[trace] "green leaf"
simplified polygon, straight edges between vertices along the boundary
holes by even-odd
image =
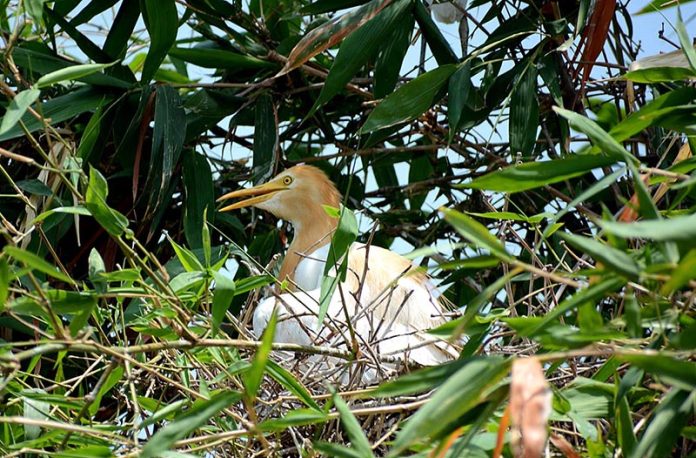
[[[678,388],[689,391],[696,391],[696,363],[677,359],[656,353],[650,354],[622,355],[616,357],[621,360],[627,362],[659,377],[666,382]]]
[[[652,418],[638,444],[629,458],[648,458],[670,456],[674,443],[678,440],[680,432],[694,412],[694,403],[696,399],[696,391],[688,391],[676,389],[672,389],[663,399],[655,410]]]
[[[694,76],[696,77],[696,50],[689,35],[686,30],[682,17],[681,8],[677,8],[677,12],[676,31],[683,51],[686,57],[691,70],[694,72]]]
[[[340,458],[362,458],[362,456],[356,451],[352,449],[345,446],[334,443],[326,442],[322,441],[318,441],[313,444],[315,449],[320,452],[327,456],[331,457]]]
[[[411,445],[427,437],[432,438],[449,426],[455,420],[481,402],[485,400],[484,395],[505,376],[509,369],[507,361],[500,357],[493,356],[482,358],[475,358],[450,377],[433,395],[430,400],[409,419],[399,433],[388,456],[397,456],[403,452]]]
[[[41,196],[49,196],[53,195],[53,191],[41,181],[37,179],[30,179],[26,180],[23,180],[15,182],[19,188],[31,194]]]
[[[487,249],[494,255],[502,259],[509,260],[513,258],[507,252],[501,241],[491,234],[486,227],[467,215],[451,209],[441,208],[440,211],[444,213],[446,221],[450,223],[459,233],[477,247]]]
[[[634,280],[640,276],[641,270],[637,262],[630,256],[626,253],[610,246],[592,239],[568,233],[560,233],[557,235],[584,254],[588,254],[597,261],[601,261],[606,267]]]
[[[633,165],[638,163],[637,159],[632,156],[629,152],[625,150],[621,144],[595,122],[577,113],[558,107],[553,107],[554,111],[568,121],[571,127],[586,134],[594,144],[607,155],[619,160],[623,161],[629,165]]]
[[[40,89],[45,88],[64,81],[73,81],[101,71],[116,64],[117,61],[105,64],[87,64],[75,65],[51,72],[43,76],[36,81],[35,86]]]
[[[537,136],[537,131],[539,123],[539,105],[536,98],[537,86],[537,70],[536,66],[533,62],[529,62],[525,71],[519,78],[517,84],[512,93],[510,104],[510,116],[509,137],[511,153],[515,153],[519,152],[526,156],[530,156],[533,150]]]
[[[302,408],[298,409],[292,410],[280,418],[273,418],[266,420],[259,424],[259,428],[263,431],[284,431],[291,427],[302,426],[327,422],[327,414],[320,410]]]
[[[154,125],[152,140],[152,151],[149,172],[147,178],[149,196],[148,197],[148,210],[153,212],[160,207],[167,196],[172,177],[184,144],[187,120],[183,106],[177,90],[167,85],[159,85],[156,90]]]
[[[372,60],[380,47],[385,41],[397,24],[407,22],[403,18],[411,4],[411,0],[397,0],[348,36],[341,45],[321,91],[308,116],[312,115],[316,110],[344,89],[357,72],[368,60]],[[397,75],[400,68],[399,64],[396,68]]]
[[[40,120],[36,118],[28,113],[24,114],[21,119],[29,132],[34,132],[40,129],[44,128],[44,121],[48,120],[50,125],[54,125],[70,119],[81,113],[92,111],[111,100],[114,95],[108,95],[90,87],[77,90],[51,99],[41,104],[37,110],[44,117]],[[23,129],[16,125],[5,132],[0,134],[0,141],[11,139],[25,135]]]
[[[313,57],[340,42],[350,33],[363,25],[391,3],[391,0],[373,0],[362,6],[354,9],[340,16],[336,16],[330,20],[305,34],[298,44],[293,48],[284,67],[277,76],[283,75],[299,67]]]
[[[649,84],[680,81],[696,78],[696,71],[689,68],[679,67],[650,67],[652,68],[647,68],[630,71],[624,74],[624,78],[637,83]]]
[[[199,272],[204,270],[203,266],[200,262],[195,254],[191,251],[182,246],[177,243],[172,239],[168,237],[169,242],[174,250],[178,260],[187,272]]]
[[[235,52],[219,48],[205,47],[197,47],[189,48],[173,47],[167,52],[171,56],[198,66],[205,68],[239,70],[275,67],[276,64],[262,60],[252,56],[240,54]]]
[[[124,0],[121,4],[111,26],[103,46],[104,52],[114,59],[122,59],[125,55],[132,33],[138,21],[140,14],[140,4],[138,0]]]
[[[227,311],[230,306],[235,295],[235,283],[228,275],[223,274],[219,272],[213,272],[213,277],[215,280],[215,288],[213,297],[212,312],[212,320],[213,334],[217,333]]]
[[[628,223],[598,220],[597,223],[601,228],[610,233],[623,238],[639,238],[658,241],[667,241],[682,242],[688,246],[693,246],[696,242],[696,214],[685,216],[677,216],[669,219],[641,221]]]
[[[262,381],[271,350],[277,321],[277,314],[275,309],[263,333],[261,344],[258,348],[249,369],[244,375],[244,382],[245,394],[249,400],[254,400]]]
[[[570,311],[577,308],[587,302],[594,303],[605,295],[618,289],[626,283],[626,279],[609,277],[600,282],[592,285],[576,293],[563,301],[554,308],[540,320],[530,327],[521,332],[524,336],[534,336],[551,324],[557,321],[561,316]]]
[[[0,312],[3,308],[9,295],[9,288],[12,276],[6,256],[0,256]]]
[[[6,245],[3,252],[14,259],[24,264],[29,268],[43,273],[61,281],[71,284],[75,284],[74,280],[73,280],[55,266],[49,263],[40,257],[33,253],[11,245]]]
[[[671,0],[652,0],[651,2],[643,7],[635,14],[640,15],[655,12],[659,10],[665,9],[679,5],[683,5],[691,2],[695,0],[684,0],[677,3]]]
[[[461,359],[430,367],[426,367],[400,376],[396,379],[381,384],[372,394],[377,397],[392,397],[410,395],[427,392],[435,388],[443,383],[464,366],[470,363],[471,359]]]
[[[321,326],[328,310],[328,307],[338,282],[344,280],[347,269],[347,264],[350,247],[352,243],[356,240],[358,232],[358,223],[353,212],[342,206],[340,213],[338,226],[333,235],[324,269],[320,293],[320,305],[317,322],[318,326]],[[327,212],[330,216],[332,208],[324,206]],[[336,277],[331,275],[332,270],[337,268]]]
[[[451,47],[448,40],[444,37],[438,26],[434,22],[424,4],[421,0],[414,0],[414,15],[422,34],[439,66],[456,63],[458,59]]]
[[[84,206],[88,209],[90,213],[107,232],[113,236],[120,236],[128,228],[128,220],[123,214],[109,207],[106,201],[108,194],[108,187],[107,182],[103,175],[96,169],[90,166],[89,182],[85,196],[85,201]]]
[[[183,153],[182,169],[184,193],[185,192],[183,221],[184,233],[189,246],[195,249],[203,246],[202,234],[203,228],[207,226],[204,216],[207,208],[214,208],[214,189],[211,169],[206,157],[192,150],[188,150]]]
[[[386,98],[374,109],[361,129],[361,133],[367,133],[392,126],[415,119],[427,110],[441,98],[443,89],[446,85],[450,76],[457,69],[457,65],[444,65],[421,75],[400,87]]]
[[[393,91],[396,86],[400,74],[401,66],[410,45],[410,39],[414,26],[414,19],[413,15],[409,14],[397,23],[389,38],[385,42],[381,43],[378,55],[375,62],[374,79],[374,96],[378,99],[386,96]]]
[[[139,454],[140,458],[154,458],[172,447],[176,441],[186,436],[193,431],[202,426],[212,418],[216,417],[221,411],[240,399],[240,393],[233,391],[225,391],[216,395],[209,400],[196,405],[183,415],[178,417],[172,422],[168,424],[154,434],[147,442]]]
[[[150,36],[150,46],[143,67],[141,78],[141,82],[146,83],[150,81],[169,51],[176,39],[178,27],[178,17],[175,0],[143,0],[141,4],[146,27]]]
[[[269,178],[274,168],[275,155],[278,144],[278,128],[276,124],[276,116],[272,98],[270,94],[266,92],[257,97],[255,106],[253,156],[253,183],[257,184]]]
[[[236,281],[236,286],[235,295],[240,295],[255,289],[260,288],[269,284],[273,283],[275,280],[273,276],[269,275],[258,275],[244,278]]]
[[[471,80],[471,61],[466,61],[464,64],[460,65],[451,77],[448,86],[448,108],[447,112],[449,125],[449,137],[448,141],[451,142],[456,132],[458,131],[470,92],[473,87]]]
[[[663,295],[668,295],[688,284],[688,282],[696,278],[696,250],[692,249],[683,257],[671,273],[669,280],[663,285],[660,291]]]
[[[43,29],[44,25],[43,14],[45,0],[24,0],[23,4],[26,10],[26,11],[33,20],[39,29]]]
[[[581,176],[595,169],[615,164],[616,159],[602,155],[573,155],[564,158],[541,162],[529,162],[511,166],[486,174],[460,186],[466,188],[479,189],[511,193],[524,191],[552,184]]]
[[[617,430],[617,436],[618,442],[625,456],[630,456],[636,446],[637,440],[633,430],[634,426],[632,421],[630,407],[627,399],[624,397],[618,402],[617,412],[615,418]]]
[[[318,405],[309,392],[302,384],[291,372],[269,359],[267,362],[266,370],[269,376],[275,380],[296,396],[309,407],[315,411],[322,412],[322,408]]]
[[[87,208],[80,206],[72,206],[70,207],[57,207],[42,213],[35,218],[33,222],[35,224],[44,220],[50,216],[57,213],[71,214],[76,215],[91,216],[91,212]]]
[[[362,458],[368,458],[373,457],[371,446],[360,425],[348,406],[338,394],[333,393],[332,398],[335,406],[340,415],[341,421],[351,443],[352,447],[358,454]]]
[[[27,110],[38,98],[40,94],[40,90],[32,87],[32,88],[20,92],[13,98],[8,106],[0,124],[0,136],[6,133],[16,125],[18,121],[22,118]]]

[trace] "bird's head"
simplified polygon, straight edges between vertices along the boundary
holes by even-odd
[[[218,199],[218,202],[227,201],[233,199],[244,199],[224,207],[219,211],[228,211],[251,206],[267,211],[280,218],[295,224],[300,223],[302,219],[309,219],[317,210],[324,214],[323,205],[338,207],[341,201],[340,194],[334,185],[323,171],[315,167],[307,165],[297,165],[280,173],[267,182],[251,188],[234,191],[224,195]]]

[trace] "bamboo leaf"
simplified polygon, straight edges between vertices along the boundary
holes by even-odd
[[[446,85],[450,76],[456,69],[456,65],[444,65],[428,72],[403,85],[387,97],[374,109],[361,129],[362,134],[389,127],[414,119],[422,114],[441,98],[443,89]]]
[[[116,64],[117,61],[105,64],[82,64],[63,68],[44,75],[36,81],[35,86],[40,89],[45,88],[64,81],[73,81],[93,74],[99,72]]]
[[[391,3],[391,0],[373,0],[368,3],[345,14],[334,18],[306,34],[292,50],[285,65],[277,76],[283,75],[299,67],[316,55],[340,42],[350,33],[363,25]]]
[[[624,355],[616,356],[621,360],[627,362],[659,377],[666,382],[680,389],[691,391],[696,390],[696,363],[677,359],[664,355],[655,353],[653,354],[646,354]]]
[[[258,348],[249,369],[244,375],[244,385],[246,397],[251,400],[255,399],[256,395],[261,384],[271,350],[277,321],[277,313],[275,309],[263,333],[261,344]]]
[[[679,437],[680,432],[694,411],[694,403],[696,399],[696,391],[687,391],[673,388],[663,399],[655,410],[652,419],[629,458],[645,458],[662,457],[670,455],[674,444]]]
[[[108,190],[107,182],[103,175],[94,167],[90,167],[90,173],[89,182],[85,196],[85,201],[84,206],[97,221],[108,233],[114,236],[120,236],[128,228],[128,220],[124,215],[108,206],[107,202]]]
[[[341,422],[351,442],[352,447],[361,458],[369,458],[373,457],[371,446],[360,425],[348,406],[338,394],[333,393],[332,397],[335,406],[340,415]]]
[[[512,193],[525,191],[581,176],[595,169],[615,164],[617,159],[601,155],[573,155],[567,157],[550,161],[538,162],[527,162],[522,164],[510,166],[505,168],[482,176],[462,185],[463,188],[482,189],[486,190]]]
[[[6,245],[3,252],[10,257],[24,264],[31,269],[41,272],[58,280],[71,284],[76,283],[71,278],[61,271],[55,266],[49,263],[37,255],[33,253],[11,245]]]
[[[512,258],[507,252],[501,241],[491,234],[485,226],[479,223],[470,217],[455,210],[441,208],[440,211],[444,213],[446,220],[463,236],[477,247],[486,249],[499,258],[508,260]]]
[[[144,7],[143,11],[144,21],[151,39],[150,46],[142,69],[141,82],[146,83],[150,81],[166,56],[176,39],[178,27],[178,17],[175,0],[143,0],[140,4]]]
[[[630,71],[624,74],[624,78],[637,83],[650,84],[668,82],[682,81],[696,78],[696,71],[689,68],[679,67],[653,67],[651,68],[639,69]]]
[[[4,115],[0,124],[0,136],[11,130],[23,116],[27,110],[38,98],[40,94],[40,90],[35,88],[31,88],[20,92],[12,99]]]
[[[507,361],[500,357],[474,358],[448,379],[434,394],[428,402],[413,415],[398,434],[391,450],[388,456],[397,456],[403,452],[412,444],[427,437],[434,437],[460,416],[485,399],[484,394],[504,377],[509,369]]]
[[[318,97],[308,115],[311,116],[317,109],[343,90],[345,86],[355,75],[359,69],[375,56],[379,48],[386,40],[397,24],[406,22],[404,17],[411,4],[411,0],[397,0],[378,14],[348,36],[342,43],[322,89]],[[396,67],[397,75],[400,64]]]
[[[622,251],[590,238],[583,237],[569,233],[558,232],[558,236],[582,252],[591,256],[596,260],[601,262],[607,267],[631,279],[638,279],[641,272],[640,265],[630,256]]]
[[[178,417],[172,422],[168,424],[154,434],[146,443],[139,455],[142,458],[153,458],[161,454],[172,447],[176,441],[184,437],[202,426],[221,411],[240,399],[240,393],[233,391],[224,391],[216,395],[210,399],[193,407],[183,415]]]
[[[617,236],[625,238],[635,238],[667,242],[681,242],[688,246],[693,246],[696,242],[696,214],[684,216],[678,216],[668,219],[643,221],[628,223],[622,223],[610,221],[597,221],[597,224],[606,231]]]
[[[530,156],[533,150],[537,134],[537,129],[539,122],[539,105],[536,98],[537,80],[537,69],[534,63],[530,62],[522,75],[520,75],[517,85],[513,91],[510,103],[510,118],[509,137],[511,152],[514,153],[520,152],[525,156]]]
[[[169,55],[201,67],[219,69],[221,68],[234,70],[271,68],[276,67],[274,63],[268,62],[249,55],[245,55],[219,48],[203,47],[186,48],[178,47],[172,47],[168,52]]]
[[[219,272],[213,272],[213,277],[215,280],[215,288],[213,297],[212,312],[212,325],[214,334],[218,332],[226,313],[230,306],[235,295],[235,283],[229,276]]]

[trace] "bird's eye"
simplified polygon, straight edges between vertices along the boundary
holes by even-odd
[[[290,185],[293,181],[292,177],[288,176],[285,176],[283,179],[283,184],[286,185]]]

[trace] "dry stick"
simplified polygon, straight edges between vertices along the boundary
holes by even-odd
[[[0,424],[18,424],[38,426],[50,430],[55,429],[62,430],[74,433],[78,433],[103,439],[108,439],[129,446],[133,445],[131,441],[111,432],[97,430],[77,425],[68,424],[50,420],[40,420],[17,416],[2,416],[0,419]]]
[[[98,396],[99,392],[111,373],[118,364],[118,359],[112,358],[111,362],[104,371],[92,390],[84,397],[85,403],[74,420],[75,424],[79,423],[83,415],[87,412]],[[58,448],[61,450],[65,447],[73,432],[72,431],[68,431]]]

